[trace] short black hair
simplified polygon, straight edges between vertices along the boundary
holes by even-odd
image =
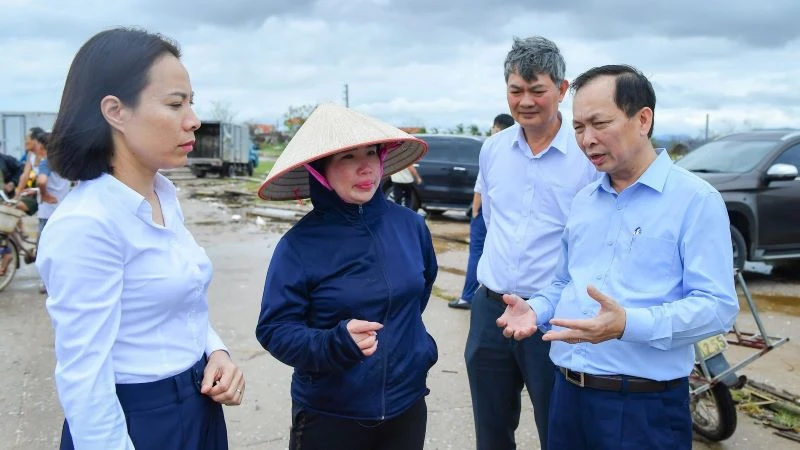
[[[35,140],[41,142],[40,139],[46,132],[40,127],[37,126],[35,127],[30,128],[28,134],[30,139]]]
[[[615,90],[613,97],[616,105],[629,119],[645,107],[649,107],[654,113],[656,102],[656,97],[652,85],[645,75],[637,69],[628,65],[605,65],[592,68],[581,74],[572,82],[571,90],[576,93],[589,82],[601,76],[615,76]],[[648,137],[652,137],[654,122],[654,117],[648,132]]]
[[[100,111],[100,102],[107,95],[117,96],[124,104],[133,107],[137,106],[141,92],[149,83],[148,74],[151,67],[161,56],[168,54],[180,59],[180,51],[177,44],[161,35],[138,29],[126,28],[116,28],[98,33],[91,38],[79,49],[69,69],[58,114],[53,128],[50,147],[48,153],[48,161],[53,170],[68,180],[88,180],[96,178],[105,173],[112,173],[111,160],[114,153],[111,128]]]
[[[512,126],[515,122],[512,116],[505,113],[503,113],[498,115],[494,118],[493,125],[499,128],[504,129]]]
[[[40,143],[44,147],[49,149],[48,145],[49,145],[50,140],[51,136],[51,133],[46,132],[42,131],[44,132],[38,133],[35,135],[32,134],[31,138],[36,141]]]

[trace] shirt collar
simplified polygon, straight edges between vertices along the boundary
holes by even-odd
[[[567,149],[570,133],[573,131],[566,125],[560,112],[558,112],[558,116],[561,123],[559,130],[550,143],[549,147],[544,151],[536,156],[540,156],[546,153],[552,148],[553,148],[565,155],[567,154]],[[527,154],[532,155],[532,152],[526,140],[524,132],[521,126],[514,124],[517,128],[517,132],[513,142],[514,146],[519,149],[528,152]]]
[[[673,163],[667,152],[664,148],[656,148],[657,157],[634,184],[643,184],[660,193],[662,192]],[[600,179],[595,184],[593,192],[600,188],[607,192],[617,194],[611,185],[610,179],[607,173],[604,173]]]
[[[109,191],[118,199],[120,205],[126,210],[137,216],[144,204],[147,204],[145,197],[140,194],[110,174],[104,173],[93,181]],[[156,173],[154,180],[154,188],[162,205],[176,194],[176,189],[172,182],[160,173]]]

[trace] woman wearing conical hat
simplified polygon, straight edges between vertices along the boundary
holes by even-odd
[[[421,317],[429,299],[438,268],[429,231],[421,216],[408,209],[387,201],[380,190],[381,179],[411,164],[427,151],[426,143],[384,123],[341,106],[327,104],[318,106],[287,146],[258,192],[262,198],[279,200],[310,197],[314,208],[282,237],[277,245],[268,270],[256,332],[260,344],[277,359],[295,368],[290,389],[293,403],[290,449],[423,449],[427,412],[425,401],[427,373],[438,357],[434,339],[427,333]]]

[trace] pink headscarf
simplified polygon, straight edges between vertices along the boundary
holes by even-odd
[[[387,153],[403,144],[402,143],[396,142],[382,144],[377,144],[378,148],[378,153],[380,161],[380,178],[383,178],[384,168],[384,163]],[[306,169],[319,183],[330,191],[333,190],[325,176],[318,171],[308,163],[303,165]]]

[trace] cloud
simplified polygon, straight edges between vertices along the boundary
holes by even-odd
[[[79,46],[95,32],[118,25],[140,26],[178,40],[197,95],[196,106],[201,115],[209,113],[213,101],[230,104],[238,119],[279,123],[288,106],[344,100],[344,84],[348,84],[350,106],[398,124],[450,128],[459,123],[475,123],[486,129],[496,114],[507,110],[502,64],[514,36],[544,35],[556,41],[566,58],[568,80],[594,65],[622,62],[636,66],[652,79],[658,97],[656,133],[704,129],[706,113],[738,123],[762,122],[769,126],[796,126],[800,91],[800,29],[793,23],[800,14],[800,1],[774,0],[767,3],[741,0],[675,1],[647,4],[626,0],[547,2],[520,0],[322,0],[205,2],[196,0],[123,0],[109,3],[104,0],[5,0],[0,18],[0,110],[56,110],[68,67]],[[571,104],[569,97],[561,109],[569,117]]]

